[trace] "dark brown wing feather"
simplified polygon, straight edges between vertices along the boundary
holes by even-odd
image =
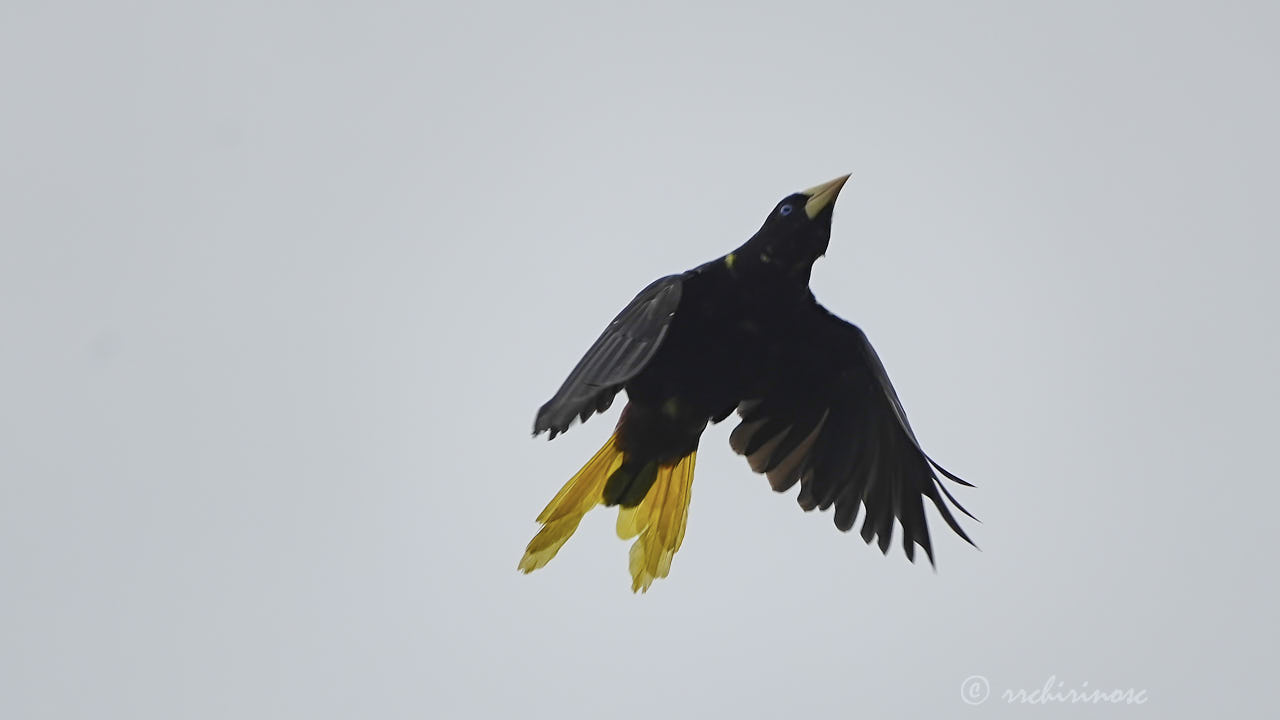
[[[903,530],[903,544],[907,557],[914,561],[915,544],[923,548],[932,564],[933,553],[922,500],[927,497],[950,528],[966,541],[972,543],[949,509],[949,504],[972,518],[939,481],[937,473],[966,486],[970,485],[933,462],[921,449],[884,367],[863,332],[812,301],[801,313],[775,348],[774,361],[759,397],[742,402],[738,409],[742,420],[729,439],[734,450],[746,456],[753,470],[766,474],[772,487],[780,493],[800,482],[799,504],[806,510],[835,508],[834,521],[842,532],[853,528],[860,507],[865,509],[861,535],[868,544],[876,538],[883,553],[888,551],[895,519]]]
[[[619,313],[585,354],[553,397],[539,409],[535,420],[534,435],[549,430],[552,438],[568,429],[575,418],[584,421],[593,414],[607,410],[619,389],[644,369],[662,343],[681,298],[681,276],[675,275],[659,279],[644,289]]]

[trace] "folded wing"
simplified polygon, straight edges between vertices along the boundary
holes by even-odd
[[[618,314],[575,367],[553,398],[540,408],[535,419],[534,435],[550,430],[552,438],[566,430],[575,419],[585,420],[593,414],[607,410],[619,389],[628,381],[641,372],[656,353],[666,335],[681,298],[681,276],[675,275],[659,279],[644,289]]]

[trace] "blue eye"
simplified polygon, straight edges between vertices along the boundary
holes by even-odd
[[[786,216],[790,214],[793,210],[792,205],[788,204],[784,204],[779,208],[779,212],[782,216]]]

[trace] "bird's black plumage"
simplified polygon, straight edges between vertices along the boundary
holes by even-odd
[[[681,298],[681,276],[668,276],[655,281],[643,290],[618,314],[575,367],[554,397],[541,408],[536,416],[534,434],[549,430],[552,438],[566,430],[576,417],[584,422],[592,413],[606,411],[620,388],[644,369],[661,345]]]
[[[912,561],[917,544],[934,561],[923,501],[928,498],[949,528],[971,543],[948,506],[966,513],[938,477],[969,485],[931,460],[921,448],[882,364],[863,332],[821,307],[807,287],[813,262],[828,248],[834,201],[848,176],[782,199],[747,243],[721,258],[651,284],[617,315],[537,415],[533,433],[549,432],[551,437],[609,407],[618,391],[626,389],[629,401],[608,444],[566,485],[538,519],[544,525],[520,564],[526,572],[546,564],[575,529],[583,513],[596,504],[620,505],[619,535],[640,537],[632,551],[633,588],[643,589],[666,572],[683,535],[694,458],[703,429],[737,411],[741,419],[729,438],[731,446],[780,493],[800,483],[798,501],[805,510],[834,508],[835,525],[844,532],[853,528],[861,511],[863,539],[888,552],[895,520],[902,527],[904,551]]]

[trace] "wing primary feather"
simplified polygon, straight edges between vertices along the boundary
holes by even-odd
[[[851,498],[835,504],[834,523],[838,530],[842,532],[847,532],[852,529],[857,519],[859,509],[861,506],[861,501],[855,498]]]
[[[849,459],[845,463],[839,477],[831,477],[829,487],[820,499],[819,505],[821,509],[827,509],[843,495],[854,501],[866,501],[868,493],[874,485],[877,472],[880,467],[876,439],[877,435],[873,427],[863,427],[861,432],[850,441]],[[843,485],[836,481],[843,481]]]
[[[895,518],[901,517],[901,498],[906,480],[904,468],[900,464],[896,467],[887,469],[891,476],[885,486],[886,511],[882,513],[880,522],[877,528],[877,533],[879,537],[879,546],[883,554],[887,554],[892,541],[892,536]]]
[[[737,411],[742,420],[730,435],[730,446],[745,457],[754,471],[765,474],[773,490],[784,491],[799,483],[798,504],[805,510],[833,508],[835,527],[846,533],[861,521],[859,535],[887,555],[894,541],[895,524],[901,528],[903,552],[914,563],[919,545],[933,566],[935,561],[924,501],[928,496],[949,528],[969,544],[975,544],[957,521],[951,507],[976,520],[952,495],[941,478],[969,487],[974,486],[937,464],[923,451],[882,362],[861,330],[831,314],[810,298],[810,311],[794,317],[794,323],[774,339],[774,372],[768,384],[753,391],[753,398],[739,402]]]
[[[958,535],[969,544],[977,547],[973,540],[965,533],[963,529],[958,523],[937,492],[939,485],[931,484],[924,494],[931,500],[946,524]]]
[[[914,549],[917,544],[923,548],[931,565],[935,567],[928,529],[920,494],[916,494],[907,499],[907,503],[902,520],[904,532],[903,542],[905,551],[909,559],[914,563]]]
[[[950,472],[943,467],[922,451],[920,452],[932,466],[939,472],[947,478],[963,486],[972,488],[976,486],[971,483],[964,480]]]
[[[973,515],[960,503],[953,496],[947,489],[945,485],[939,483],[935,480],[932,484],[940,490],[952,504],[956,508],[970,518],[977,522],[982,522]]]

